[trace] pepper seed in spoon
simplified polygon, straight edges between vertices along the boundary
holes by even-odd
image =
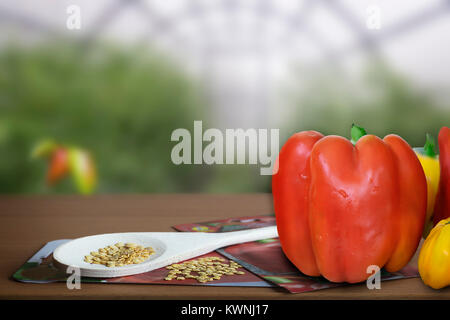
[[[117,242],[119,243],[102,248],[98,249],[98,251],[94,251],[84,257],[84,261],[91,264],[99,264],[104,265],[108,267],[120,267],[126,265],[134,264],[138,264],[143,262],[149,258],[149,256],[155,253],[154,249],[151,247],[147,247],[145,248],[139,245],[132,243],[125,243]]]

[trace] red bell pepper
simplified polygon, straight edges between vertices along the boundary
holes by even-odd
[[[443,219],[450,217],[450,128],[446,127],[442,127],[439,133],[438,141],[439,145],[440,178],[439,185],[434,213],[433,224],[436,225]]]
[[[283,146],[278,157],[278,172],[272,177],[272,188],[278,232],[283,251],[289,260],[303,273],[310,276],[323,276],[332,282],[345,282],[354,283],[366,280],[371,275],[366,269],[372,264],[391,272],[398,271],[407,264],[415,252],[421,237],[426,214],[427,202],[427,188],[426,179],[419,160],[409,145],[397,135],[388,135],[383,140],[373,135],[366,135],[364,131],[354,125],[352,132],[354,144],[340,136],[326,136],[314,131],[307,131],[294,134]]]

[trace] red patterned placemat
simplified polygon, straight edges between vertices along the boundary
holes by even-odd
[[[218,252],[230,259],[234,260],[258,276],[276,285],[284,288],[293,293],[297,293],[329,288],[348,285],[345,283],[333,283],[322,277],[311,277],[303,274],[285,257],[278,239],[268,239],[235,245],[220,249]],[[271,226],[276,224],[274,215],[262,215],[260,216],[249,216],[205,222],[184,224],[173,226],[176,230],[184,232],[225,232]],[[390,273],[384,270],[381,271],[381,281],[414,277],[419,276],[417,268],[412,265],[408,265],[398,272]]]

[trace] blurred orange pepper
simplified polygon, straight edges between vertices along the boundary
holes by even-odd
[[[66,149],[61,147],[57,147],[50,155],[50,162],[48,171],[47,175],[47,179],[48,183],[52,185],[61,179],[66,175],[69,170],[68,157],[68,153]]]
[[[414,148],[414,150],[419,159],[425,174],[427,182],[427,191],[428,195],[427,200],[427,213],[426,220],[423,233],[423,237],[426,238],[433,226],[433,216],[435,205],[436,197],[439,185],[440,174],[440,170],[439,157],[436,152],[435,147],[435,142],[433,138],[430,134],[426,134],[426,142],[423,148]]]
[[[32,158],[47,158],[49,161],[49,165],[47,175],[47,180],[50,185],[54,184],[70,174],[74,180],[75,186],[80,193],[85,194],[91,193],[95,190],[97,183],[97,173],[94,161],[89,152],[77,147],[69,147],[61,145],[51,140],[44,140],[37,144],[32,153]]]

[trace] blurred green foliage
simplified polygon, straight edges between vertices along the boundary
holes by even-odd
[[[45,184],[46,163],[30,159],[30,153],[35,143],[44,138],[51,138],[66,144],[80,145],[91,152],[96,162],[99,174],[99,192],[154,192],[193,191],[202,186],[202,179],[197,178],[196,166],[175,166],[170,159],[170,152],[173,144],[170,140],[171,132],[176,128],[190,128],[194,120],[201,117],[203,103],[199,97],[197,83],[183,73],[174,63],[151,51],[142,48],[120,49],[106,45],[88,49],[69,43],[59,45],[41,45],[30,48],[21,48],[10,46],[0,52],[0,193],[57,192],[74,192],[73,186],[67,181],[51,191]]]
[[[199,83],[186,74],[173,62],[151,50],[141,48],[125,49],[100,45],[87,49],[72,43],[57,43],[24,48],[9,46],[0,52],[0,193],[30,193],[75,192],[70,179],[51,189],[44,183],[47,164],[43,161],[31,160],[30,153],[36,142],[46,138],[54,139],[65,144],[82,146],[91,152],[95,160],[99,176],[98,193],[135,192],[270,192],[271,176],[259,176],[259,167],[252,165],[218,165],[214,166],[188,165],[175,166],[170,159],[171,149],[177,143],[169,141],[172,131],[177,128],[186,128],[192,132],[193,120],[203,120],[205,129],[210,127]],[[325,66],[324,70],[300,71],[289,101],[292,107],[281,124],[274,126],[280,128],[280,146],[294,132],[305,130],[316,130],[326,134],[337,134],[349,138],[352,122],[364,127],[368,132],[382,137],[390,133],[399,134],[413,146],[423,146],[427,132],[436,136],[441,126],[450,125],[450,108],[435,99],[434,94],[420,89],[381,61],[374,61],[362,76],[351,76],[338,69]]]
[[[374,58],[367,66],[359,76],[350,75],[337,68],[330,67],[323,70],[315,70],[314,73],[306,72],[299,77],[303,85],[293,95],[292,103],[296,106],[295,114],[288,126],[288,135],[294,132],[304,130],[315,130],[327,135],[333,134],[350,138],[350,130],[353,123],[365,128],[368,133],[383,137],[388,134],[393,133],[398,134],[414,147],[423,146],[428,132],[437,138],[440,127],[450,125],[450,105],[438,101],[434,93],[421,89],[409,79],[394,70],[386,62]]]

